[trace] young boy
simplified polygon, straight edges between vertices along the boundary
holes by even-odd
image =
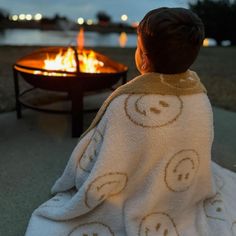
[[[236,181],[236,175],[211,162],[211,147],[213,139],[213,124],[211,107],[204,88],[195,72],[188,70],[196,58],[204,38],[204,28],[200,19],[189,10],[181,8],[160,8],[149,12],[141,22],[138,28],[138,42],[135,58],[137,67],[141,75],[116,90],[104,103],[90,127],[84,134],[73,152],[64,172],[51,189],[55,196],[35,210],[31,218],[26,234],[28,236],[76,236],[183,236],[208,236],[235,235],[236,225],[236,207],[235,203]]]

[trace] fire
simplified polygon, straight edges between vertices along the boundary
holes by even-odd
[[[96,59],[96,57],[95,53],[91,50],[87,55],[86,51],[82,51],[82,54],[79,54],[79,59],[80,71],[90,73],[97,73],[102,72],[99,69],[99,67],[103,67],[104,65],[104,63],[103,62]]]
[[[63,54],[62,50],[57,54],[55,58],[49,58],[49,55],[48,58],[44,60],[44,69],[50,70],[54,70],[67,71],[74,72],[76,71],[76,67],[75,54],[73,49],[71,48],[70,48]]]
[[[72,72],[76,72],[77,68],[76,58],[75,52],[76,51],[71,48],[67,48],[69,49],[65,52],[61,51],[53,58],[48,57],[48,58],[44,60],[44,69],[49,70],[55,70]],[[96,58],[96,54],[92,50],[86,51],[88,50],[83,50],[79,52],[78,51],[78,56],[79,68],[80,72],[93,73],[99,73],[101,72],[100,68],[104,66],[104,63]]]
[[[69,48],[66,52],[60,51],[56,56],[52,57],[47,56],[47,59],[44,60],[44,64],[43,69],[57,71],[55,70],[70,72],[76,72],[77,70],[77,66],[79,66],[79,70],[80,72],[91,73],[100,73],[102,68],[105,64],[103,62],[98,60],[94,51],[90,50],[85,50],[83,49],[84,45],[84,32],[83,28],[81,28],[77,36],[77,49]],[[44,74],[55,75],[65,75],[62,73],[48,72],[44,72]]]

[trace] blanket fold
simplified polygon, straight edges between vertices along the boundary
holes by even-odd
[[[56,195],[36,209],[32,215],[26,234],[28,236],[120,236],[199,236],[236,235],[236,207],[235,203],[236,181],[236,174],[224,169],[211,161],[211,147],[213,140],[213,120],[211,107],[204,87],[195,73],[190,70],[185,73],[173,76],[150,73],[140,76],[114,92],[106,101],[90,127],[84,134],[75,148],[61,177],[56,181],[51,191]]]

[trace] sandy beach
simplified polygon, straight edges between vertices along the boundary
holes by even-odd
[[[202,48],[202,49],[198,58],[191,68],[198,73],[204,85],[206,86],[212,105],[233,111],[236,111],[236,61],[236,47],[212,47],[210,48]],[[0,113],[10,111],[15,109],[14,85],[13,80],[12,65],[21,57],[41,47],[38,46],[0,46]],[[134,58],[135,48],[122,48],[98,47],[92,49],[104,54],[112,59],[122,63],[129,67],[128,76],[129,80],[138,75],[134,62]],[[22,89],[27,86],[22,79],[21,82]]]

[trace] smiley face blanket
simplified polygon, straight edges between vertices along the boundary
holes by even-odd
[[[74,150],[62,175],[56,182],[52,188],[53,197],[44,203],[33,212],[25,236],[223,236],[229,236],[236,235],[236,174],[224,169],[211,161],[211,147],[213,139],[213,122],[211,106],[207,97],[205,89],[195,72],[188,71],[182,74],[172,75],[166,75],[155,73],[149,73],[139,76],[115,91],[105,102],[91,125],[81,138]]]

